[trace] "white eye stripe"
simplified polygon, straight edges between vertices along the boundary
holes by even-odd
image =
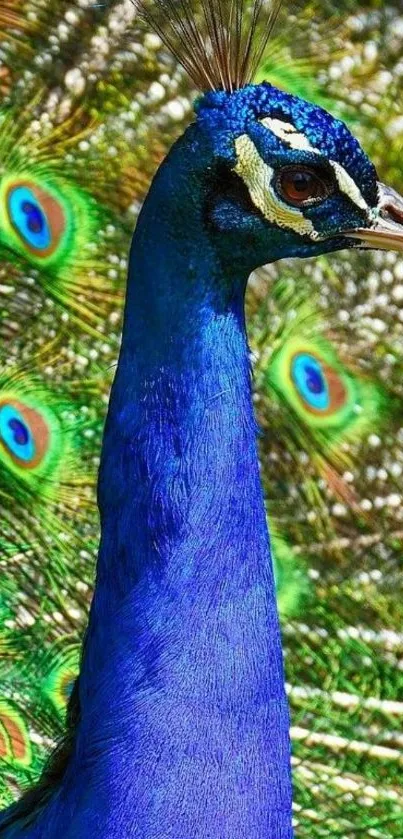
[[[317,150],[312,147],[307,137],[296,129],[291,123],[283,122],[282,120],[266,117],[260,122],[280,139],[284,141],[292,148],[298,150],[304,150],[317,153]]]
[[[370,212],[370,208],[368,204],[365,200],[360,190],[353,179],[341,165],[337,161],[329,160],[330,164],[334,170],[340,190],[345,194],[361,209],[368,213]]]
[[[242,178],[248,189],[252,202],[262,213],[266,219],[280,227],[292,230],[302,236],[308,236],[313,240],[318,240],[321,236],[315,229],[311,220],[306,219],[302,211],[297,208],[291,207],[280,199],[274,191],[272,185],[275,173],[273,169],[261,159],[256,146],[247,134],[237,138],[235,142],[238,161],[235,167],[235,172]]]
[[[304,150],[321,156],[321,150],[313,146],[305,135],[297,130],[295,126],[279,119],[274,119],[267,117],[261,120],[261,123],[291,148],[297,150]],[[331,159],[327,162],[332,166],[340,190],[358,207],[368,213],[372,212],[369,206],[365,200],[358,186],[342,165]]]

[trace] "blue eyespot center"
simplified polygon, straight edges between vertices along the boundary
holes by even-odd
[[[319,394],[323,393],[326,389],[325,381],[321,372],[316,367],[311,364],[306,364],[305,368],[306,380],[306,385],[309,391],[313,394]]]
[[[43,230],[46,224],[43,212],[42,212],[38,206],[29,201],[24,201],[22,204],[22,210],[26,215],[27,219],[26,223],[29,230],[33,233],[41,233]]]
[[[4,405],[0,410],[0,440],[12,456],[18,460],[25,463],[32,461],[36,453],[36,449],[34,440],[30,430],[24,419],[17,409],[9,405]]]
[[[292,379],[299,395],[309,408],[319,411],[327,411],[330,406],[330,398],[327,380],[321,364],[314,356],[307,353],[299,353],[292,359],[291,373]]]
[[[25,424],[20,420],[16,418],[8,420],[8,426],[13,433],[14,442],[18,446],[26,446],[29,440],[29,432]]]
[[[35,195],[33,190],[27,186],[19,185],[10,191],[8,197],[8,207],[10,216],[10,220],[14,228],[26,245],[37,251],[42,251],[46,250],[51,246],[52,240],[51,233],[46,214],[40,205],[39,199]]]

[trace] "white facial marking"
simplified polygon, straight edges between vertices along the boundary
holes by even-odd
[[[366,212],[370,212],[370,208],[357,185],[341,164],[330,159],[330,165],[333,167],[340,190],[350,198],[358,207]]]
[[[286,142],[291,148],[301,150],[316,152],[305,135],[297,130],[292,124],[285,122],[279,119],[274,119],[267,117],[260,121],[264,126],[270,130],[280,139]]]
[[[302,211],[283,202],[273,189],[274,169],[264,162],[252,140],[246,134],[236,138],[235,144],[238,159],[235,170],[247,186],[251,199],[256,207],[261,211],[267,220],[281,227],[292,230],[300,235],[307,235],[313,240],[318,240],[321,236],[315,229],[311,220],[306,219]]]
[[[312,146],[308,138],[302,133],[297,130],[295,126],[279,119],[274,119],[267,117],[260,121],[264,126],[273,132],[278,138],[287,143],[290,148],[308,151],[315,154],[320,155],[321,153],[320,149]],[[358,207],[368,213],[372,212],[370,208],[357,185],[341,164],[333,160],[328,160],[334,171],[339,188]]]

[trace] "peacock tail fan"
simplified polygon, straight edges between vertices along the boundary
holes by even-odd
[[[376,425],[380,428],[388,416],[386,409],[387,398],[378,385],[362,375],[348,362],[343,363],[337,352],[337,339],[332,343],[324,333],[304,338],[304,331],[297,328],[274,351],[266,372],[266,382],[270,398],[279,403],[282,416],[289,417],[290,431],[305,449],[313,448],[320,453],[322,462],[326,457],[328,463],[337,467],[339,461],[342,467],[348,466],[348,450],[345,444],[359,442]]]
[[[62,706],[72,671],[63,651],[65,636],[79,642],[88,610],[99,529],[94,488],[109,387],[119,347],[118,338],[130,238],[139,203],[168,144],[179,131],[189,105],[182,95],[188,89],[170,61],[161,57],[160,44],[129,32],[134,16],[134,5],[112,2],[96,9],[79,3],[0,3],[2,52],[6,84],[0,122],[1,169],[0,176],[0,366],[1,372],[0,507],[1,601],[2,633],[0,642],[1,694],[15,700],[29,721],[37,756],[32,777],[25,778],[24,787],[38,775],[46,753],[61,732]],[[40,693],[37,682],[38,657],[32,658],[32,649],[46,651],[49,659],[41,672]],[[7,795],[17,795],[21,777],[14,764],[12,781],[7,783]],[[11,766],[2,760],[0,776],[9,779]],[[52,658],[54,639],[60,639],[61,650]]]
[[[44,696],[50,703],[63,722],[66,714],[67,705],[70,699],[79,670],[80,646],[72,644],[69,647],[64,640],[63,645],[59,645],[59,649],[53,649],[46,663],[46,673],[41,685],[41,689]]]
[[[27,729],[23,718],[16,706],[8,702],[0,701],[0,755],[2,760],[23,768],[29,767],[32,761],[32,751]]]
[[[393,376],[386,384],[380,367],[373,364],[370,369],[363,353],[362,341],[352,339],[352,335],[327,304],[323,306],[313,288],[307,300],[307,293],[295,290],[295,282],[284,271],[271,287],[270,298],[263,302],[260,313],[255,318],[254,350],[257,358],[255,374],[259,389],[266,394],[261,422],[267,433],[263,447],[265,457],[278,459],[277,488],[272,487],[267,497],[277,499],[282,479],[287,494],[290,488],[288,475],[291,463],[300,482],[300,489],[305,489],[312,514],[323,509],[323,514],[329,518],[329,503],[323,490],[327,488],[333,497],[358,511],[360,487],[361,463],[368,465],[374,432],[395,428],[397,434],[400,423],[400,403],[396,396]],[[259,319],[262,325],[262,333],[258,329]],[[364,518],[365,506],[360,511]]]
[[[43,504],[43,514],[46,521],[46,507],[73,510],[78,506],[73,495],[79,492],[81,485],[85,486],[85,474],[80,463],[79,444],[80,425],[76,412],[68,398],[46,387],[37,375],[31,375],[25,370],[9,370],[5,368],[0,376],[0,484],[3,497],[10,496],[14,511],[17,498],[24,499],[19,514],[22,519],[29,511],[30,497],[32,506],[41,497]],[[80,503],[84,505],[84,493]]]
[[[280,578],[278,585],[280,612],[282,616],[288,693],[291,703],[296,817],[301,836],[354,835],[355,826],[389,837],[398,837],[401,820],[400,744],[402,677],[399,663],[403,646],[400,632],[402,587],[401,566],[403,535],[401,524],[401,480],[403,457],[401,423],[400,358],[397,352],[402,332],[397,306],[401,262],[393,258],[386,269],[384,258],[364,259],[360,270],[343,255],[320,261],[313,273],[308,265],[271,267],[252,281],[248,306],[253,325],[250,334],[257,394],[256,406],[263,433],[260,441],[262,470],[274,539],[275,568],[277,535],[285,536],[291,577],[291,611],[284,611]],[[374,261],[385,278],[390,304],[386,341],[380,305]],[[294,594],[295,571],[300,573],[302,597]],[[361,287],[351,280],[362,275]]]
[[[3,626],[6,672],[9,665],[8,648],[20,647],[17,662],[32,661],[30,654],[31,642],[38,650],[57,633],[74,631],[84,622],[89,600],[89,586],[93,565],[87,561],[96,551],[98,523],[94,494],[95,472],[93,441],[101,438],[102,423],[96,413],[89,411],[83,382],[79,382],[81,403],[76,392],[74,380],[70,382],[71,393],[46,383],[35,368],[5,368],[0,378],[0,479],[1,521],[0,544],[3,595],[6,599],[7,614]],[[26,648],[22,643],[28,627],[31,641]]]
[[[35,749],[32,745],[31,738],[25,714],[15,702],[0,699],[0,758],[3,768],[0,786],[0,803],[5,805],[12,802],[16,792],[20,791],[33,780],[38,769],[38,762],[35,758]]]
[[[32,729],[37,731],[36,744],[43,749],[47,739],[54,737],[57,731],[60,736],[63,732],[67,706],[78,675],[80,651],[79,635],[62,633],[56,640],[48,640],[36,655],[25,646],[23,641],[17,641],[10,666],[14,676],[13,682],[6,685],[5,693],[10,701],[16,702],[23,697],[27,720]],[[30,676],[30,669],[34,665],[36,669],[36,679],[34,684]],[[41,731],[44,737],[44,744],[40,740]]]
[[[14,114],[4,114],[0,124],[0,145],[2,149],[2,165],[0,175],[0,247],[4,262],[13,264],[20,273],[21,288],[25,277],[33,277],[33,283],[38,285],[40,294],[55,301],[65,311],[83,322],[96,323],[101,316],[106,314],[112,302],[116,305],[118,290],[111,281],[104,244],[107,226],[112,220],[111,215],[86,191],[78,186],[76,181],[62,174],[58,165],[47,160],[35,159],[35,140],[29,136],[32,114],[27,136],[22,136],[16,146],[10,124]],[[52,145],[52,135],[47,140]]]
[[[57,641],[46,644],[35,657],[26,651],[23,659],[21,655],[22,650],[16,650],[7,671],[0,661],[0,673],[4,680],[6,698],[0,699],[0,756],[4,793],[21,790],[33,783],[51,748],[63,734],[67,707],[78,673],[79,649],[77,642],[72,641],[69,635]],[[33,682],[31,670],[35,666],[36,678]]]
[[[178,133],[188,105],[180,95],[184,82],[161,72],[173,64],[162,60],[156,43],[143,44],[134,26],[135,10],[132,2],[100,4],[98,8],[77,3],[32,3],[0,4],[4,27],[1,36],[5,63],[13,68],[14,83],[2,106],[0,124],[1,171],[0,176],[0,244],[4,281],[0,282],[1,329],[9,341],[13,338],[12,330],[20,325],[15,297],[18,293],[20,309],[28,316],[36,324],[46,317],[51,304],[59,332],[68,319],[102,343],[106,321],[121,310],[127,267],[127,257],[133,223],[151,176],[165,152],[167,143]],[[157,102],[162,114],[158,125],[148,117]],[[147,97],[151,79],[155,80],[152,96]],[[160,76],[165,80],[166,89],[155,79]]]

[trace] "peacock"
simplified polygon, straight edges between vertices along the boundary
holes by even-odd
[[[190,83],[154,35],[126,37],[134,14],[132,5],[89,8],[84,5],[32,5],[21,14],[18,4],[3,6],[4,43],[4,111],[1,129],[3,177],[1,324],[2,341],[0,483],[4,580],[0,594],[2,694],[0,708],[4,803],[37,777],[44,753],[63,732],[65,702],[73,691],[69,714],[70,735],[77,722],[77,688],[73,688],[79,661],[79,630],[85,623],[97,538],[93,485],[112,364],[118,352],[119,320],[129,238],[151,171],[187,117]],[[288,691],[291,704],[297,835],[399,836],[402,812],[399,779],[399,634],[399,524],[400,380],[399,261],[361,252],[328,260],[271,267],[252,280],[248,300],[259,421],[262,471],[269,506],[279,606],[283,619]],[[177,486],[176,511],[163,508],[176,466],[152,488],[154,521],[149,523],[168,542],[182,525],[188,487]],[[304,92],[300,58],[296,77],[289,73],[289,45],[280,38],[260,72],[299,95],[315,88],[309,76]],[[207,219],[212,228],[229,221],[243,176],[238,171],[219,215]],[[310,400],[330,387],[338,401],[324,423]],[[52,225],[44,234],[58,243],[43,259],[32,233],[44,236],[37,202]],[[145,316],[140,333],[148,359],[154,354],[156,330]],[[215,118],[217,110],[207,97],[198,107],[198,125]],[[172,449],[180,460],[180,437],[167,440],[158,462],[163,463]],[[236,229],[251,206],[244,189]],[[225,386],[213,396],[211,419],[225,396]],[[143,487],[149,478],[146,461],[136,466]],[[191,685],[196,712],[197,681],[201,690],[203,668]],[[228,185],[225,168],[218,184],[218,197]],[[157,558],[165,556],[165,543],[154,546]],[[371,14],[358,28],[377,26]],[[230,264],[241,260],[239,241]],[[387,306],[388,338],[381,328]],[[360,287],[353,288],[357,275],[366,277]],[[9,214],[10,195],[14,195],[14,216]],[[386,282],[382,300],[376,284]],[[208,82],[198,79],[195,86],[205,90]],[[253,211],[252,231],[261,210]],[[151,399],[150,416],[159,405]],[[243,323],[241,301],[236,316]]]

